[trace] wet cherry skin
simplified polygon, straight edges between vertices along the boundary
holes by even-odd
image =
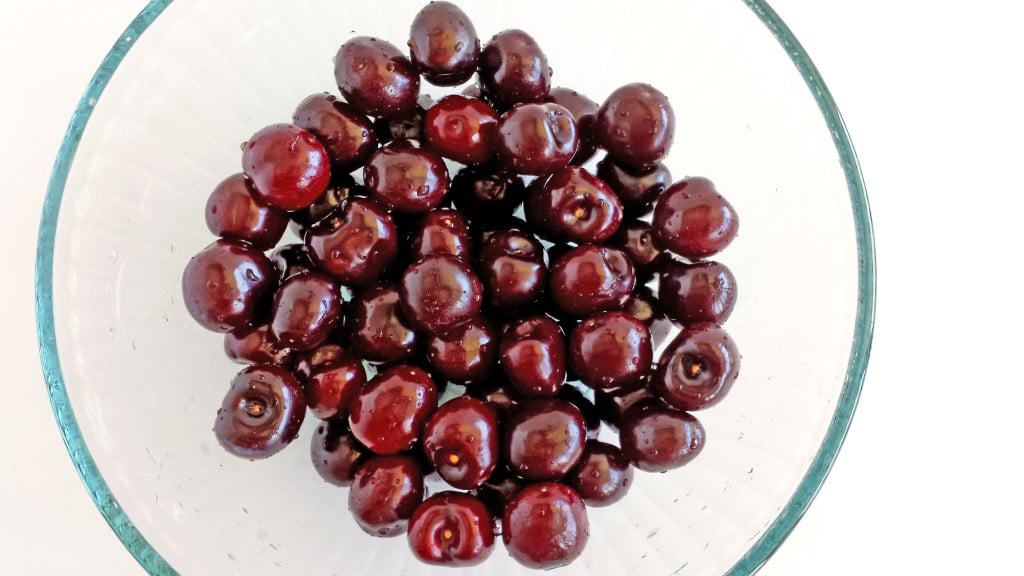
[[[617,163],[639,172],[651,170],[665,157],[671,147],[674,135],[675,121],[674,112],[665,95],[649,84],[633,83],[618,88],[609,95],[597,113],[596,126],[597,141]]]
[[[295,243],[281,246],[275,249],[271,254],[271,260],[278,272],[282,281],[287,279],[296,274],[313,271],[315,269],[308,248],[303,243]]]
[[[494,221],[511,215],[522,202],[526,195],[526,188],[521,177],[492,166],[467,166],[458,172],[452,180],[450,188],[450,194],[456,207],[474,221]]]
[[[371,362],[396,362],[412,358],[415,354],[419,340],[418,336],[405,320],[400,309],[398,288],[393,284],[388,283],[372,286],[364,290],[349,303],[346,319],[346,330],[353,352],[360,357]]]
[[[428,373],[419,368],[401,363],[386,369],[373,378],[360,392],[352,403],[349,421],[353,435],[364,445],[376,454],[393,454],[411,449],[419,436],[425,423],[437,406],[437,388]]]
[[[564,313],[580,317],[589,315],[600,311],[620,308],[627,302],[636,282],[635,270],[626,253],[616,248],[585,245],[574,248],[556,259],[552,267],[550,277],[550,294],[555,305]]]
[[[596,115],[600,106],[586,96],[568,88],[558,87],[551,90],[549,95],[551,100],[569,110],[573,117],[577,127],[579,142],[578,149],[569,164],[578,166],[584,164],[593,156],[597,149],[595,131]]]
[[[546,99],[550,90],[551,70],[547,58],[534,39],[524,31],[516,29],[509,29],[494,35],[484,47],[479,59],[479,76],[481,83],[489,96],[507,107],[526,102],[539,102]]]
[[[279,343],[270,332],[268,325],[263,325],[256,328],[244,328],[225,334],[224,347],[226,356],[234,362],[242,364],[274,364],[287,367],[292,361],[295,355],[294,350]]]
[[[317,472],[325,481],[338,486],[350,486],[359,466],[371,454],[368,450],[360,445],[351,434],[345,420],[334,419],[319,423],[313,434],[311,445],[311,459]]]
[[[378,145],[377,138],[370,120],[352,106],[327,93],[318,93],[308,97],[301,102],[293,113],[293,123],[312,132],[324,146],[331,160],[332,170],[336,175],[348,173],[364,165]]]
[[[380,39],[361,36],[350,39],[340,47],[335,57],[334,76],[343,96],[357,111],[370,116],[392,118],[411,114],[415,108],[421,82],[410,60],[392,44]]]
[[[386,208],[404,213],[413,214],[426,212],[438,206],[444,199],[448,192],[448,175],[445,163],[437,154],[425,149],[415,147],[407,141],[396,141],[379,149],[372,155],[364,168],[364,183],[371,191],[371,196]]]
[[[650,370],[652,362],[652,345],[648,328],[643,322],[624,312],[614,311],[599,313],[584,320],[572,332],[569,348],[571,365],[576,376],[587,385],[596,389],[616,388],[635,384]]]
[[[675,183],[663,193],[656,204],[652,224],[655,235],[662,247],[691,260],[703,258],[716,254],[730,244],[738,232],[739,219],[735,209],[716,189],[713,183],[705,178],[693,177]]]
[[[530,187],[525,206],[526,217],[530,225],[555,239],[580,243],[601,243],[611,237],[618,229],[622,220],[622,206],[616,194],[604,183],[584,169],[576,166],[571,166],[558,171],[545,178],[536,180]]]
[[[520,104],[502,115],[498,125],[495,140],[495,151],[505,168],[515,173],[531,175],[549,174],[567,166],[575,153],[578,145],[578,134],[572,114],[562,106],[552,103],[538,104]]]
[[[576,465],[582,455],[587,436],[586,424],[579,409],[571,403],[556,399],[535,399],[523,403],[513,411],[504,424],[503,453],[509,469],[528,481],[555,480],[562,478]]]
[[[249,179],[260,198],[269,205],[285,211],[298,210],[310,205],[327,189],[331,178],[330,160],[327,151],[314,134],[305,129],[292,124],[275,124],[266,127],[255,133],[243,146],[242,165],[245,176]]]
[[[476,70],[481,50],[480,41],[474,26],[469,17],[457,6],[447,1],[432,1],[422,8],[412,22],[408,44],[413,65],[430,83],[440,86],[456,86],[470,79]]]
[[[666,313],[685,325],[707,322],[722,324],[728,319],[734,309],[737,298],[737,289],[736,280],[729,268],[723,264],[711,261],[690,264],[674,261],[665,265],[661,270],[658,296]]]
[[[227,332],[255,326],[269,309],[278,280],[278,273],[268,258],[256,248],[245,242],[221,239],[212,243],[190,259],[182,275],[182,290],[184,303],[192,317],[205,328],[218,332]]]
[[[416,260],[435,253],[446,253],[468,261],[472,244],[469,228],[465,218],[458,211],[451,209],[437,209],[424,215],[418,224],[411,241],[411,258]]]
[[[487,302],[498,309],[514,310],[538,301],[546,288],[548,272],[545,264],[543,247],[531,234],[517,230],[501,230],[488,235],[482,243],[477,260],[477,270],[486,289]]]
[[[424,497],[423,472],[413,456],[403,455],[371,456],[358,468],[348,494],[349,509],[361,529],[372,536],[383,537],[397,536],[406,532],[409,520]]]
[[[324,420],[347,417],[354,399],[366,382],[366,376],[361,360],[343,351],[337,359],[313,369],[304,381],[304,391],[308,407],[317,418]]]
[[[690,414],[671,407],[656,398],[647,398],[637,402],[624,413],[619,424],[619,442],[622,452],[638,469],[651,472],[662,472],[683,466],[695,458],[703,449],[705,442],[705,431],[699,420]]]
[[[286,213],[265,203],[255,192],[250,182],[240,172],[226,178],[215,187],[208,200],[206,207],[206,223],[211,232],[219,237],[247,241],[259,248],[265,250],[272,248],[281,238],[287,226],[288,218]]]
[[[643,216],[651,211],[656,200],[672,183],[671,173],[667,167],[661,163],[646,171],[635,173],[630,169],[616,164],[612,158],[607,156],[597,164],[597,176],[615,191],[622,203],[626,214],[633,217]]]
[[[218,412],[214,427],[215,435],[222,446],[233,455],[251,460],[267,458],[284,449],[297,435],[305,416],[306,406],[301,385],[291,373],[281,367],[270,365],[249,366],[235,376]]]
[[[425,121],[426,142],[429,148],[444,157],[466,164],[479,164],[487,161],[493,156],[493,144],[499,119],[498,114],[486,103],[481,100],[458,95],[450,95],[443,98],[427,111]]]
[[[567,356],[565,336],[560,326],[553,320],[545,316],[534,316],[518,321],[507,328],[501,338],[499,351],[500,361],[510,384],[520,394],[531,397],[551,397],[558,393],[565,380]]]
[[[297,350],[307,350],[323,342],[339,323],[342,317],[342,301],[339,284],[325,274],[313,272],[293,276],[282,283],[275,296],[271,317],[271,332],[279,343]]]
[[[651,381],[653,390],[667,403],[682,410],[699,410],[720,402],[730,390],[738,375],[740,367],[740,357],[737,347],[724,329],[713,323],[701,323],[685,327],[676,337],[662,355]]]
[[[408,542],[415,556],[424,563],[452,567],[465,567],[478,565],[487,559],[493,550],[494,540],[494,522],[486,506],[477,498],[469,494],[450,491],[444,491],[430,497],[418,506],[409,523]]]
[[[628,491],[633,479],[633,470],[628,460],[617,446],[591,439],[586,444],[581,460],[569,477],[568,482],[579,494],[589,506],[608,506],[622,499]]]
[[[334,215],[310,227],[306,232],[305,241],[316,264],[320,269],[336,277],[342,284],[360,286],[369,284],[381,276],[398,253],[398,230],[390,215],[374,201],[364,198],[353,198],[346,201]]]
[[[479,313],[483,297],[483,288],[481,282],[464,261],[449,254],[432,254],[411,265],[402,275],[399,286],[400,300],[405,317],[414,327],[432,335],[440,334],[467,322]]]
[[[488,379],[497,364],[498,348],[498,335],[491,323],[483,316],[478,316],[464,324],[451,329],[440,335],[430,337],[427,343],[427,358],[433,368],[446,379],[457,383],[478,382]]]
[[[468,490],[478,487],[489,478],[500,458],[499,441],[499,424],[497,412],[485,401],[466,396],[462,396],[449,401],[439,407],[427,422],[422,433],[422,445],[426,456],[441,477],[455,488]]]
[[[569,564],[581,554],[589,538],[589,523],[584,502],[578,493],[566,485],[554,482],[542,482],[524,487],[512,498],[504,512],[502,524],[502,537],[506,547],[512,557],[524,566],[537,569],[549,569]]]

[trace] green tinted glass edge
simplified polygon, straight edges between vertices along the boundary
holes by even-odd
[[[152,0],[132,21],[103,60],[75,109],[55,162],[44,200],[37,246],[35,285],[37,327],[42,368],[49,397],[65,444],[90,496],[119,539],[147,572],[155,576],[169,576],[178,574],[145,539],[123,511],[104,480],[83,440],[67,395],[56,344],[52,296],[54,247],[58,217],[65,186],[77,147],[95,105],[113,74],[131,46],[173,0]],[[853,209],[859,260],[858,302],[854,339],[845,382],[836,411],[822,445],[792,498],[766,532],[725,576],[748,576],[758,570],[788,536],[810,504],[828,473],[843,442],[858,401],[865,374],[873,335],[875,296],[875,267],[873,235],[868,201],[855,151],[835,102],[810,58],[775,11],[762,0],[743,0],[772,32],[789,55],[814,95],[833,137],[846,178]]]

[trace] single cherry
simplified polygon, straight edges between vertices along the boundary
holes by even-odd
[[[268,324],[253,328],[242,328],[226,334],[224,340],[224,348],[226,356],[234,362],[242,364],[273,364],[286,366],[291,363],[295,353],[293,349],[279,343],[270,332]]]
[[[370,452],[360,445],[351,434],[345,420],[329,420],[319,424],[313,433],[311,445],[311,459],[317,472],[325,481],[338,486],[350,486],[360,465],[369,456]]]
[[[335,57],[334,75],[341,93],[352,106],[364,114],[371,116],[398,117],[409,114],[414,110],[420,87],[419,77],[410,60],[392,44],[383,40],[363,36],[350,39],[340,47]]]
[[[393,284],[383,284],[370,287],[360,293],[349,305],[346,321],[346,329],[353,352],[363,359],[373,362],[396,362],[412,358],[415,354],[419,340],[417,335],[405,320],[400,309],[398,288]]]
[[[250,183],[241,172],[228,177],[216,186],[208,200],[206,207],[206,223],[211,232],[218,236],[225,238],[247,241],[264,250],[272,248],[281,238],[287,226],[288,216],[282,211],[267,205],[255,192]]]
[[[458,95],[450,95],[443,98],[427,111],[425,122],[426,140],[430,149],[447,158],[466,164],[480,164],[490,159],[493,153],[492,145],[496,132],[499,116],[491,107],[481,100]]]
[[[543,101],[549,95],[552,70],[544,53],[533,38],[523,30],[511,29],[496,34],[484,47],[479,60],[479,78],[489,96],[501,102],[503,106],[509,107],[519,103]]]
[[[652,226],[657,239],[663,247],[685,258],[698,259],[713,255],[725,248],[736,236],[739,224],[738,215],[730,203],[718,193],[711,181],[704,178],[695,177],[683,180],[673,185],[662,194],[657,203],[652,222]]]
[[[601,243],[613,235],[619,227],[622,219],[622,206],[616,194],[606,185],[583,168],[572,166],[558,171],[545,178],[539,178],[531,185],[525,206],[526,219],[532,226],[556,239],[581,243]]]
[[[458,172],[452,180],[450,194],[456,207],[474,221],[494,221],[511,215],[526,197],[526,188],[519,176],[501,169],[487,166],[467,166]]]
[[[480,281],[465,262],[449,254],[432,254],[411,265],[402,276],[399,287],[401,305],[406,318],[414,327],[433,335],[441,334],[470,320],[479,313],[482,301],[482,286]]]
[[[587,436],[586,424],[579,409],[569,402],[555,399],[537,399],[523,403],[513,412],[505,424],[503,446],[505,460],[512,471],[528,481],[556,480],[566,475],[579,462]]]
[[[419,436],[424,424],[437,407],[437,389],[429,374],[421,369],[410,365],[400,364],[386,369],[373,378],[360,392],[352,403],[349,420],[353,434],[363,444],[376,454],[393,454],[412,448]]]
[[[521,394],[533,397],[551,397],[558,393],[565,380],[566,374],[566,351],[565,336],[558,324],[550,318],[543,316],[536,316],[521,320],[506,329],[502,336],[499,350],[501,363],[512,387]]]
[[[498,334],[488,320],[481,315],[462,325],[451,329],[438,336],[431,337],[427,343],[427,358],[433,368],[446,379],[457,383],[478,382],[485,380],[490,376],[497,362],[498,350]]]
[[[448,175],[446,166],[440,157],[425,149],[417,148],[406,141],[390,143],[374,153],[364,168],[364,182],[371,191],[372,197],[389,209],[405,213],[422,213],[438,206],[444,199],[448,191]]]
[[[570,111],[576,124],[579,138],[579,146],[570,163],[574,165],[582,165],[592,158],[597,149],[595,132],[596,116],[600,106],[588,97],[573,90],[561,86],[550,90],[550,100]]]
[[[305,242],[319,268],[335,277],[342,283],[359,286],[369,284],[381,276],[398,253],[398,231],[391,217],[377,203],[365,198],[351,198],[334,215],[310,227],[305,236]]]
[[[182,289],[185,305],[192,317],[205,328],[219,332],[227,332],[251,327],[264,320],[263,316],[269,308],[278,280],[278,274],[272,263],[260,250],[245,242],[220,239],[209,245],[189,260],[182,277]]]
[[[361,529],[372,536],[383,537],[397,536],[406,532],[409,520],[424,497],[423,473],[415,459],[409,455],[371,456],[357,470],[348,494],[349,509]]]
[[[481,49],[476,30],[468,16],[457,5],[444,1],[434,1],[429,3],[416,15],[410,28],[410,37],[408,43],[412,61],[417,70],[431,83],[440,86],[456,86],[468,80],[476,70]]]
[[[685,325],[707,322],[722,324],[730,317],[737,299],[737,291],[736,280],[729,268],[723,264],[709,261],[690,264],[674,261],[665,265],[661,270],[658,296],[666,313]]]
[[[305,129],[292,124],[275,124],[266,127],[254,134],[243,146],[242,165],[245,176],[251,181],[255,190],[262,200],[273,207],[289,211],[301,209],[311,204],[326,190],[331,178],[330,160],[327,151],[314,134]]]
[[[575,123],[570,112],[558,104],[548,103],[544,104],[522,104],[503,114],[497,128],[495,147],[497,155],[507,169],[520,174],[537,175],[549,174],[567,166],[575,153],[578,145],[578,137]]]
[[[443,404],[426,423],[422,436],[422,443],[425,454],[440,476],[452,486],[459,489],[470,489],[478,487],[489,478],[500,458],[499,445],[499,423],[496,411],[484,401],[466,396],[461,396]]]
[[[342,317],[342,300],[339,285],[327,275],[315,271],[291,277],[282,283],[276,294],[272,311],[271,330],[273,335],[281,344],[299,350],[307,350],[323,342],[338,324]]]
[[[616,248],[584,245],[572,249],[557,259],[552,266],[550,278],[550,293],[555,305],[563,312],[575,316],[586,316],[600,311],[620,308],[627,302],[636,282],[635,270],[626,253]]]
[[[622,453],[639,469],[651,472],[662,472],[682,466],[694,459],[703,449],[705,442],[705,431],[699,420],[690,414],[673,408],[654,398],[647,398],[637,402],[625,412],[619,425],[619,436]]]
[[[307,272],[313,271],[315,267],[308,249],[305,244],[297,243],[280,246],[272,252],[270,259],[276,268],[282,281],[287,279],[294,275]]]
[[[488,303],[500,309],[513,310],[521,308],[538,301],[546,288],[547,280],[547,268],[544,262],[544,251],[537,239],[527,232],[516,230],[503,230],[489,234],[481,244],[477,261],[477,270],[486,289]]]
[[[697,410],[708,407],[722,400],[732,387],[740,368],[740,356],[735,344],[726,332],[716,324],[702,323],[688,326],[679,333],[662,355],[652,379],[653,390],[669,404],[683,410]]]
[[[354,399],[366,382],[366,376],[361,360],[356,357],[345,353],[338,360],[327,365],[313,370],[304,382],[304,391],[308,407],[316,417],[323,420],[347,417]]]
[[[651,170],[665,157],[671,147],[674,135],[675,121],[674,112],[665,95],[648,84],[635,83],[620,87],[610,94],[597,113],[596,128],[597,141],[616,162],[639,172]]]
[[[451,209],[438,209],[424,215],[412,237],[410,253],[412,258],[416,260],[435,253],[447,253],[468,261],[470,255],[471,245],[470,231],[466,220],[458,211]]]
[[[219,442],[230,454],[251,460],[270,457],[285,448],[297,435],[303,421],[306,407],[301,386],[294,376],[285,369],[271,365],[249,366],[235,376],[217,414],[214,431]]]
[[[573,330],[570,341],[570,361],[575,374],[587,385],[596,389],[616,388],[635,384],[650,370],[652,362],[652,346],[648,328],[639,320],[624,312],[615,311],[596,314],[586,319]]]
[[[513,497],[504,512],[502,537],[506,547],[512,557],[525,566],[536,569],[549,569],[567,565],[580,556],[589,538],[589,523],[584,502],[578,493],[566,485],[554,482],[543,482],[525,487]]]
[[[408,542],[415,556],[424,563],[454,567],[465,567],[478,565],[488,558],[493,550],[494,540],[494,522],[485,505],[473,495],[450,491],[444,491],[428,498],[416,509],[409,523]]]
[[[616,446],[595,440],[590,440],[586,444],[581,460],[570,476],[568,482],[575,489],[588,505],[598,507],[610,505],[622,499],[628,491],[633,479],[633,470],[628,460]]]
[[[628,220],[621,225],[617,233],[611,240],[611,244],[623,250],[629,257],[638,275],[646,275],[658,270],[665,261],[667,255],[658,247],[650,224],[641,220]]]
[[[327,151],[332,164],[332,171],[338,174],[346,174],[364,165],[377,146],[377,138],[370,120],[351,105],[338,99],[333,95],[326,93],[318,93],[308,97],[301,102],[293,113],[293,123],[312,132],[321,142]]]

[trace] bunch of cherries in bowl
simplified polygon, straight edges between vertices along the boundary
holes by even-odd
[[[471,21],[458,6],[437,0],[422,9],[411,24],[408,56],[386,40],[357,36],[341,45],[333,70],[343,98],[315,93],[298,104],[291,123],[266,126],[243,144],[242,171],[223,180],[208,198],[206,222],[218,239],[189,260],[183,276],[184,302],[200,325],[225,334],[225,354],[246,366],[233,380],[215,419],[214,432],[227,452],[252,460],[273,456],[295,439],[308,410],[321,421],[312,440],[312,464],[325,481],[348,488],[348,507],[361,528],[375,537],[406,534],[415,557],[432,564],[470,566],[486,560],[499,534],[512,558],[529,567],[552,568],[578,558],[590,534],[586,506],[608,506],[625,496],[636,469],[664,473],[696,458],[705,443],[705,429],[691,413],[720,401],[735,381],[741,357],[722,325],[736,302],[736,281],[727,266],[706,259],[729,245],[739,227],[736,212],[706,178],[687,178],[674,183],[662,161],[672,145],[675,118],[666,96],[648,84],[629,84],[613,91],[601,105],[572,90],[551,87],[551,68],[536,41],[522,30],[501,31],[482,47]],[[477,82],[434,103],[420,95],[421,78],[437,86],[459,86],[477,76]],[[425,498],[424,477],[435,473],[453,488]],[[303,242],[275,247],[290,226]],[[600,150],[606,151],[594,174],[581,167]],[[618,433],[618,445],[597,439],[601,431]],[[658,359],[652,350],[677,332]]]

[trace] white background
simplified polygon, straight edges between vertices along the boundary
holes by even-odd
[[[1024,349],[1024,244],[1020,230],[1024,225],[1024,65],[1024,10],[1008,0],[949,1],[941,0],[776,0],[772,3],[811,54],[838,102],[860,155],[875,217],[879,269],[877,331],[871,365],[857,417],[832,474],[805,518],[761,575],[966,574],[1014,573],[1024,512],[1021,415],[1024,410],[1024,376],[1020,359]],[[32,281],[35,237],[44,189],[61,137],[85,85],[113,41],[143,4],[142,0],[0,2],[0,210],[3,263],[3,343],[0,347],[3,401],[0,422],[0,574],[141,575],[88,498],[59,439],[40,374],[34,327]]]

